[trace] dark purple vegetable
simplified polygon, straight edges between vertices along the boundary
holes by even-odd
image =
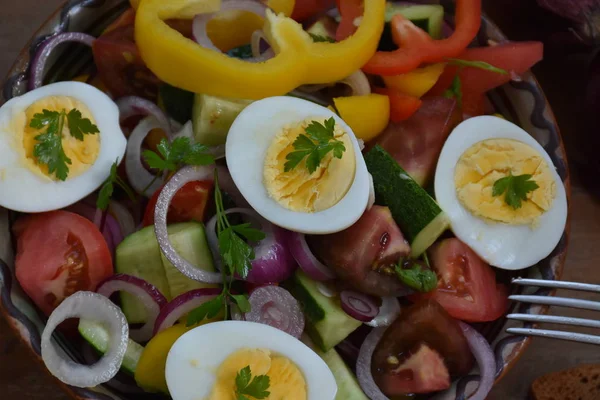
[[[341,307],[347,314],[356,319],[363,322],[369,322],[379,314],[379,307],[376,299],[368,295],[353,291],[345,290],[340,293]]]

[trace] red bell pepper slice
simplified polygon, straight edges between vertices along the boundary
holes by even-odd
[[[422,103],[421,99],[404,94],[396,90],[380,88],[375,88],[375,92],[379,94],[388,95],[390,102],[390,120],[393,122],[398,122],[406,120],[410,117],[421,107]]]
[[[336,40],[340,41],[352,35],[358,28],[354,23],[356,19],[362,16],[364,11],[363,6],[363,0],[337,0],[337,4],[341,19],[336,32]]]
[[[406,73],[418,67],[423,63],[434,63],[442,61],[448,58],[454,58],[461,54],[476,36],[481,24],[481,0],[457,0],[456,5],[455,31],[450,37],[439,40],[433,40],[427,33],[399,14],[395,15],[392,19],[392,36],[399,49],[391,52],[377,52],[373,57],[362,69],[367,73],[383,75],[394,75]]]

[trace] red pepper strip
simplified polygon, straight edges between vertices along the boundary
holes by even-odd
[[[391,52],[377,52],[363,68],[364,72],[382,75],[395,75],[409,72],[425,63],[434,63],[459,56],[475,37],[481,24],[481,0],[456,0],[456,27],[454,33],[448,38],[434,41],[427,33],[399,14],[393,17],[391,23],[393,40],[400,47],[396,50]]]
[[[341,15],[341,19],[336,32],[336,41],[341,41],[354,34],[358,27],[354,24],[355,20],[363,15],[363,0],[349,0],[343,1],[337,0],[338,9]]]
[[[407,95],[393,89],[375,88],[375,92],[379,94],[388,95],[390,102],[390,120],[393,122],[398,122],[406,120],[414,114],[422,105],[422,100],[418,98]]]

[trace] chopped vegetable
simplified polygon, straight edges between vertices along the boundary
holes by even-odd
[[[527,194],[539,188],[536,182],[531,179],[533,175],[529,174],[526,174],[515,176],[509,173],[509,175],[503,178],[498,179],[494,184],[492,194],[494,196],[499,196],[505,193],[504,199],[506,203],[514,209],[521,208],[523,200],[527,200]]]
[[[205,219],[205,215],[213,187],[213,181],[194,181],[185,184],[182,188],[177,191],[170,203],[167,218],[167,223],[171,224],[179,222],[185,222],[193,220],[202,223]],[[149,226],[154,224],[154,215],[157,201],[162,189],[162,187],[154,193],[148,202],[145,211],[143,221],[143,226]]]
[[[188,137],[178,137],[171,143],[166,139],[162,139],[160,143],[157,147],[160,155],[150,150],[144,150],[143,155],[144,159],[152,169],[156,169],[161,173],[167,171],[174,172],[183,165],[207,165],[215,163],[212,155],[208,154],[208,148],[204,145],[197,143],[193,145]]]
[[[136,201],[136,197],[132,190],[129,186],[118,174],[118,160],[112,164],[109,176],[100,188],[96,204],[98,209],[105,210],[108,208],[114,189],[115,185],[119,186],[128,196],[132,201]]]
[[[387,88],[394,89],[402,93],[413,97],[420,98],[432,88],[438,80],[445,68],[446,64],[444,63],[438,63],[419,68],[407,73],[393,76],[384,76],[383,79]]]
[[[354,96],[334,98],[335,107],[339,113],[340,117],[351,127],[356,137],[365,141],[370,141],[378,135],[384,130],[388,123],[390,115],[390,101],[387,96],[379,94],[371,94],[364,96]]]
[[[418,263],[411,260],[401,259],[399,263],[395,268],[396,274],[401,281],[408,286],[420,292],[428,292],[436,288],[437,284],[437,277],[435,273],[429,269],[425,269]]]
[[[376,89],[376,92],[387,95],[389,97],[390,109],[390,120],[393,122],[400,122],[408,119],[422,106],[422,101],[418,98],[406,95],[394,89]]]
[[[249,365],[238,372],[235,379],[236,389],[236,400],[250,400],[245,396],[250,396],[256,399],[266,399],[270,394],[269,390],[270,382],[270,378],[266,375],[261,375],[252,377],[251,369]]]
[[[293,143],[294,150],[286,155],[286,162],[284,166],[284,171],[288,172],[294,169],[300,162],[306,158],[306,166],[310,174],[315,172],[323,159],[329,152],[333,152],[335,158],[341,159],[346,149],[343,142],[334,138],[335,121],[332,116],[322,124],[316,121],[312,121],[305,130],[306,134],[300,134]]]
[[[268,11],[264,34],[272,40],[276,56],[263,63],[247,63],[199,46],[169,27],[164,21],[171,18],[190,18],[197,13],[218,11],[220,1],[197,2],[193,0],[177,0],[177,6],[158,0],[149,0],[139,4],[135,25],[137,46],[150,69],[165,82],[189,91],[225,97],[255,99],[276,95],[283,95],[301,85],[311,83],[319,84],[341,80],[360,68],[374,53],[383,28],[385,5],[385,0],[372,0],[367,3],[362,22],[356,33],[342,44],[334,43],[314,43],[311,37],[292,19]]]

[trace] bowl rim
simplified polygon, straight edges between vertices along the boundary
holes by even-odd
[[[568,156],[560,129],[551,106],[536,76],[531,71],[530,76],[538,88],[544,103],[547,115],[543,116],[552,124],[555,129],[561,156],[565,164],[566,175],[563,182],[567,198],[567,221],[563,232],[564,240],[564,250],[558,256],[557,266],[553,280],[560,280],[564,272],[569,246],[571,227],[571,205],[572,193],[570,167],[568,161]],[[78,393],[80,389],[69,385],[55,378],[46,367],[41,356],[37,354],[31,345],[23,335],[16,319],[12,318],[7,310],[0,301],[0,314],[10,328],[13,333],[37,362],[46,375],[70,397],[76,400],[82,400],[91,399]],[[10,78],[14,77],[14,72],[22,61],[27,58],[33,42],[40,37],[51,20],[56,18],[72,0],[63,0],[58,6],[39,26],[32,34],[17,55],[1,82],[5,84]],[[528,336],[520,340],[510,353],[515,355],[506,364],[495,379],[494,386],[498,384],[504,377],[518,362],[534,337]],[[485,22],[503,35],[502,31],[488,15],[483,10],[482,18]],[[544,305],[539,308],[539,315],[548,314],[549,306]],[[547,296],[555,296],[556,288],[548,291]],[[4,295],[4,291],[0,291],[0,295]],[[503,326],[500,333],[505,330]],[[534,322],[533,327],[538,326]],[[0,106],[4,103],[0,102]]]

